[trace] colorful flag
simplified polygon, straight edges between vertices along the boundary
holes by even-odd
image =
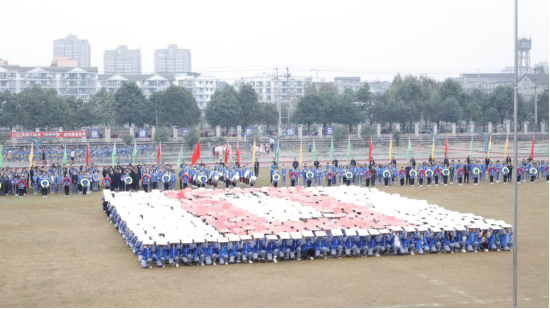
[[[533,134],[532,145],[530,156],[530,159],[533,160],[534,158],[534,147],[535,143],[534,136]]]
[[[448,144],[447,139],[446,137],[445,142],[444,157],[447,157],[448,148]]]
[[[256,141],[255,139],[253,143],[252,158],[252,164],[256,163],[255,162],[256,152]]]
[[[333,139],[331,139],[330,157],[330,162],[332,163],[334,160],[334,148]]]
[[[313,139],[312,152],[312,165],[315,160],[315,151],[316,153],[315,146],[315,142]]]
[[[66,146],[65,144],[64,151],[62,165],[62,167],[65,167],[67,162],[67,151]]]
[[[472,159],[473,147],[473,135],[471,138],[470,150],[470,154],[469,155],[470,159]]]
[[[180,150],[178,158],[178,162],[177,164],[178,168],[180,168],[183,160],[183,145],[181,145],[180,148]]]
[[[191,165],[195,165],[195,164],[200,157],[200,141],[201,140],[197,141],[197,144],[191,157]]]
[[[279,139],[277,141],[276,151],[275,162],[278,164],[280,152],[280,148]]]
[[[240,166],[240,154],[239,145],[237,141],[236,155],[238,166]]]
[[[508,144],[508,134],[505,142],[504,156],[506,159],[507,154]]]
[[[3,167],[3,145],[0,145],[0,168]]]
[[[391,163],[392,155],[392,137],[390,137],[389,152],[389,160]]]
[[[369,164],[370,164],[372,157],[372,138],[370,138],[369,147]]]
[[[351,145],[350,138],[348,138],[348,142],[347,157],[347,163],[349,163],[351,158]]]
[[[407,163],[409,163],[411,158],[411,145],[410,136],[408,142],[407,158]]]
[[[161,142],[159,142],[159,144],[157,152],[157,164],[160,164],[161,152]]]
[[[30,167],[31,169],[33,165],[34,153],[34,148],[32,143],[31,145],[31,150],[29,156],[29,161]]]
[[[88,165],[89,163],[89,144],[86,145],[85,160],[85,164]]]
[[[137,162],[137,153],[138,155],[137,148],[137,142],[136,140],[133,148],[132,159],[132,163],[134,166]]]
[[[303,150],[302,139],[301,140],[300,146],[299,159],[299,165],[303,164],[302,163]]]
[[[117,154],[116,146],[116,142],[115,142],[113,147],[112,154],[112,166],[115,166],[116,164],[116,152]]]
[[[227,166],[229,154],[229,148],[227,142],[226,144],[225,151],[224,162]]]

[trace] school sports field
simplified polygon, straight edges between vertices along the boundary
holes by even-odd
[[[0,259],[0,306],[5,307],[480,307],[510,307],[512,303],[512,252],[488,252],[413,256],[282,262],[275,264],[230,265],[224,266],[141,269],[136,257],[107,220],[101,206],[101,192],[86,197],[54,195],[47,199],[31,195],[21,199],[11,196],[0,198]],[[524,182],[519,185],[519,306],[524,307],[549,307],[549,301],[549,186],[544,180],[532,185]],[[404,188],[397,187],[377,188],[412,198],[426,199],[431,203],[460,212],[471,212],[488,218],[501,219],[512,224],[512,185],[484,183],[479,186]],[[259,186],[267,185],[268,168],[261,168]]]

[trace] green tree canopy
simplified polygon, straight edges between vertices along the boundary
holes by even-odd
[[[278,112],[276,107],[275,104],[267,103],[266,104],[262,104],[260,107],[259,118],[258,122],[267,126],[267,130],[269,131],[269,127],[272,125],[277,125],[278,121]]]
[[[293,122],[295,123],[304,124],[308,125],[308,131],[310,130],[310,126],[314,123],[318,122],[322,119],[325,108],[325,102],[316,94],[310,94],[303,97],[298,101],[296,109],[293,116]]]
[[[238,94],[233,87],[226,87],[221,90],[217,90],[211,98],[211,101],[209,102],[205,111],[206,121],[213,127],[219,125],[226,128],[227,133],[230,127],[236,126],[240,120],[240,112]]]
[[[538,94],[537,103],[537,117],[538,122],[548,122],[549,116],[549,89],[547,86],[542,92]]]
[[[111,126],[115,125],[116,121],[115,116],[116,111],[115,108],[116,102],[113,94],[109,92],[104,88],[102,88],[90,98],[89,104],[97,107],[98,111],[99,122],[97,123],[107,126]]]
[[[252,124],[257,123],[259,119],[258,115],[260,114],[260,108],[258,100],[258,96],[254,89],[249,85],[242,85],[239,89],[238,94],[238,98],[239,104],[240,114],[238,118],[238,123],[244,128]]]
[[[158,116],[159,126],[177,126],[182,127],[193,126],[199,123],[201,112],[191,92],[182,87],[172,85],[165,90],[151,95],[149,100],[152,107],[156,112],[156,116]]]
[[[20,110],[19,103],[17,99],[17,95],[14,94],[6,90],[0,94],[0,127],[7,127],[11,130],[14,126],[20,123]]]
[[[123,84],[121,88],[119,88],[115,94],[115,119],[120,124],[128,124],[130,125],[135,124],[139,126],[144,124],[147,118],[151,119],[150,114],[151,111],[147,103],[147,101],[140,88],[133,82],[128,82]],[[152,115],[152,119],[154,119],[154,115]]]

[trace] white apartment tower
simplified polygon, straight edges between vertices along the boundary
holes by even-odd
[[[121,45],[115,50],[106,50],[104,53],[104,74],[141,74],[142,70],[141,61],[141,52],[139,49],[133,50],[128,49],[127,45]]]
[[[191,51],[188,49],[184,49],[178,48],[178,45],[169,45],[167,49],[159,49],[155,50],[155,73],[186,73],[191,72]]]
[[[87,40],[80,39],[75,35],[68,35],[66,38],[53,41],[53,54],[54,58],[59,57],[66,57],[71,60],[77,60],[81,67],[91,67],[91,50],[90,45]]]

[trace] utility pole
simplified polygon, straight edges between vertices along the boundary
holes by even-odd
[[[514,152],[512,173],[513,191],[513,225],[515,238],[514,239],[513,262],[513,307],[517,309],[517,265],[518,243],[517,209],[517,161],[518,153],[517,137],[518,95],[518,0],[514,0],[514,77],[514,146]]]
[[[286,76],[287,80],[287,117],[287,121],[289,128],[290,126],[290,101],[291,103],[290,94],[290,82],[289,80],[290,76],[288,67],[286,68],[287,72]]]
[[[537,105],[537,101],[538,97],[537,92],[537,87],[536,83],[537,79],[537,68],[535,68],[534,73],[534,81],[533,79],[534,85],[534,103],[535,115],[534,120],[536,126],[538,124]]]
[[[278,131],[281,126],[281,114],[280,95],[280,90],[278,73],[278,69],[276,66],[275,71],[276,69],[276,75],[277,93],[276,100],[278,112],[279,113],[278,118],[278,127],[277,129]]]

